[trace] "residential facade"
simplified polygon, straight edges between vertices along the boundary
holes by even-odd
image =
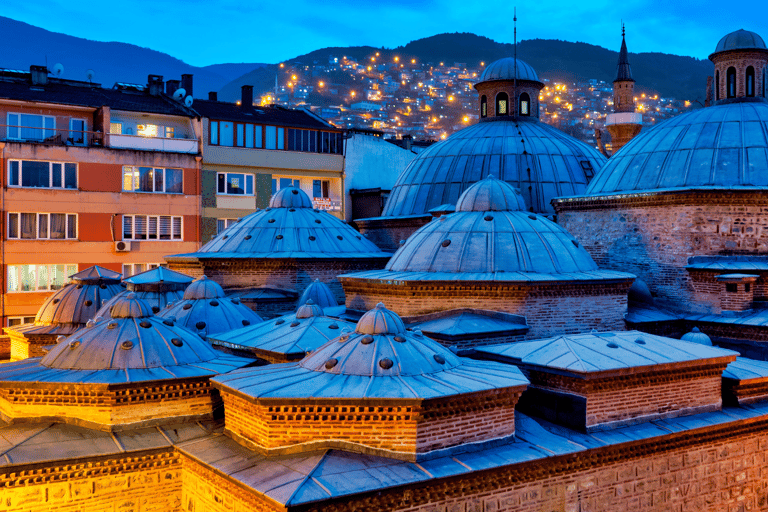
[[[0,210],[4,219],[0,255],[3,276],[0,297],[3,326],[31,322],[44,299],[64,284],[68,276],[94,264],[129,275],[162,263],[164,254],[197,249],[200,239],[200,121],[195,112],[166,93],[162,77],[150,74],[147,85],[117,84],[110,89],[94,84],[50,77],[45,66],[32,66],[29,72],[4,70],[0,77],[0,162],[4,171],[1,184]]]
[[[260,208],[267,208],[271,196],[282,188],[297,185],[309,195],[315,208],[324,210],[344,219],[344,160],[343,131],[326,122],[308,111],[288,109],[277,106],[253,106],[253,86],[242,86],[241,101],[234,103],[217,101],[215,93],[210,94],[208,100],[196,100],[194,108],[201,115],[203,128],[202,209],[202,241],[206,242],[238,219]]]

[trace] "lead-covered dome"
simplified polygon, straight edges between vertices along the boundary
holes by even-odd
[[[487,66],[479,78],[479,82],[498,80],[513,80],[516,78],[519,80],[525,80],[541,82],[534,68],[522,60],[510,57],[506,57],[493,62]]]
[[[313,209],[311,201],[304,191],[295,187],[282,188],[272,199],[270,207],[247,215],[219,234],[195,253],[181,254],[167,257],[171,259],[190,258],[204,259],[210,258],[385,258],[389,256],[340,219],[324,211]]]
[[[385,269],[392,272],[433,272],[474,275],[478,273],[507,273],[507,278],[514,279],[514,273],[562,274],[597,271],[598,267],[583,247],[563,228],[544,217],[522,211],[519,206],[522,200],[514,188],[494,178],[488,178],[468,188],[458,201],[464,210],[437,218],[415,232],[395,254]],[[504,204],[509,205],[506,210],[485,210],[491,206],[498,207]],[[494,196],[494,202],[477,200],[477,197]]]
[[[764,41],[761,36],[754,32],[741,29],[736,31],[732,32],[721,38],[716,47],[714,54],[725,51],[735,50],[754,49],[765,50],[767,49]]]
[[[585,193],[591,195],[688,189],[763,188],[768,186],[768,141],[765,136],[768,123],[768,104],[761,101],[723,104],[693,111],[677,116],[641,133],[614,155],[595,177]]]
[[[550,202],[553,197],[583,194],[587,187],[588,178],[605,164],[606,158],[594,148],[534,118],[523,121],[512,117],[500,117],[491,122],[482,122],[458,131],[445,140],[431,146],[417,156],[399,176],[382,213],[382,217],[401,217],[417,215],[429,215],[429,210],[443,204],[456,204],[461,194],[470,186],[488,176],[493,175],[519,189],[527,205],[536,213],[554,213]]]

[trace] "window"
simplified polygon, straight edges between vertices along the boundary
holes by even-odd
[[[35,316],[17,316],[15,317],[8,317],[7,322],[7,326],[10,327],[29,323],[33,323],[35,319]]]
[[[497,95],[496,100],[496,116],[503,116],[508,115],[508,95],[503,92]]]
[[[726,292],[731,293],[736,293],[738,292],[738,288],[737,283],[726,283]]]
[[[136,215],[123,215],[123,240],[182,240],[182,217],[178,216],[158,216]]]
[[[122,123],[118,122],[111,122],[110,125],[110,134],[119,135],[123,134],[122,133]]]
[[[254,195],[254,177],[252,174],[232,173],[218,173],[218,186],[217,191],[219,195]]]
[[[9,265],[7,273],[8,292],[48,291],[60,289],[66,282],[68,276],[77,273],[77,264],[61,264],[59,265]]]
[[[154,263],[134,263],[130,264],[123,264],[122,269],[123,277],[124,279],[131,276],[156,268],[160,266],[160,264]]]
[[[210,124],[210,128],[209,133],[210,137],[210,141],[209,141],[211,145],[217,145],[219,144],[218,139],[218,129],[219,123],[216,121],[211,121]]]
[[[732,98],[736,97],[736,71],[734,67],[729,67],[727,71],[727,98]]]
[[[265,126],[265,149],[277,149],[276,130],[276,126]]]
[[[245,143],[245,128],[243,124],[238,123],[236,126],[237,146],[240,147],[244,147]]]
[[[755,71],[753,66],[748,66],[746,70],[746,76],[745,74],[746,82],[745,81],[746,88],[746,97],[755,97]]]
[[[217,220],[217,235],[237,222],[239,220],[236,218],[221,218]]]
[[[157,137],[159,132],[158,125],[150,124],[137,124],[137,135],[144,137]]]
[[[715,99],[718,100],[720,99],[720,86],[721,88],[719,73],[719,69],[717,72],[716,70],[715,81]]]
[[[8,220],[7,239],[77,239],[77,215],[73,214],[57,213],[22,213],[10,212],[8,215]]]
[[[484,94],[481,98],[481,117],[483,118],[487,117],[487,98]]]
[[[85,135],[86,127],[86,120],[81,119],[70,118],[70,129],[69,133],[68,142],[75,145],[85,145],[86,139]]]
[[[133,192],[143,192],[170,193],[179,194],[183,193],[183,171],[180,169],[162,169],[147,167],[142,167],[124,166],[123,173],[123,190]]]
[[[330,180],[313,180],[313,198],[326,198],[330,197],[329,192],[330,184]]]
[[[175,128],[173,127],[166,126],[165,129],[165,138],[174,138],[175,134]]]
[[[15,187],[42,188],[56,188],[77,189],[77,165],[73,163],[9,160],[8,186]]]
[[[234,123],[230,122],[223,122],[223,120],[220,124],[220,136],[219,134],[220,145],[225,146],[233,146],[234,138],[233,140],[234,133],[233,131],[234,127]]]
[[[286,149],[290,151],[316,152],[320,153],[343,154],[343,137],[341,132],[324,132],[315,130],[287,129],[287,142]],[[278,145],[281,141],[280,134],[278,131]],[[283,145],[278,147],[282,149]]]
[[[43,141],[55,135],[55,117],[49,116],[14,113],[8,113],[7,117],[8,133],[8,138],[11,139],[31,141]]]
[[[521,116],[530,116],[530,96],[526,93],[522,93],[519,99],[520,105],[519,112]]]

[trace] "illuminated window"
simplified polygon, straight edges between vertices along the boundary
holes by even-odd
[[[123,134],[122,133],[122,123],[118,122],[111,122],[110,125],[110,134],[119,135]]]
[[[734,67],[729,67],[727,71],[727,98],[732,98],[736,97],[736,71]]]
[[[137,135],[144,137],[158,137],[158,126],[153,124],[138,124],[137,127]]]
[[[218,173],[218,180],[217,193],[220,195],[246,195],[250,196],[254,195],[254,177],[252,174],[234,173]]]
[[[166,193],[181,194],[183,191],[183,171],[180,169],[168,169],[145,167],[124,166],[123,171],[123,190],[130,192],[145,192]]]
[[[746,70],[746,76],[745,74],[746,81],[745,86],[746,84],[746,96],[751,97],[755,97],[755,72],[754,67],[750,66]]]
[[[174,127],[170,127],[166,126],[165,129],[165,137],[168,138],[174,138],[175,134],[175,130]]]
[[[487,98],[484,94],[481,98],[481,117],[483,118],[487,117]]]
[[[77,264],[62,264],[58,265],[9,265],[7,268],[7,292],[51,291],[61,289],[66,282],[68,277],[77,272]]]
[[[503,92],[497,95],[496,100],[496,116],[504,116],[508,115],[508,95]]]
[[[182,216],[123,215],[123,240],[182,240]]]
[[[530,116],[530,96],[526,93],[522,93],[520,96],[520,115],[525,116]]]

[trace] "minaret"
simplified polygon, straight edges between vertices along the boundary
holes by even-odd
[[[606,127],[613,138],[611,142],[613,153],[617,151],[639,133],[642,127],[642,115],[635,112],[634,91],[635,81],[632,77],[625,37],[625,30],[622,24],[622,41],[617,68],[617,74],[613,84],[613,91],[614,113],[606,115]]]

